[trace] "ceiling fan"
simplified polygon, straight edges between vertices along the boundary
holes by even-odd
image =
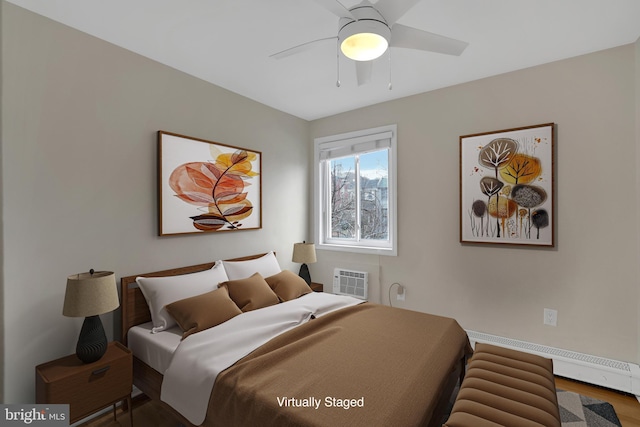
[[[466,49],[469,43],[400,24],[396,21],[421,0],[380,0],[374,4],[366,0],[352,8],[348,9],[337,0],[312,0],[339,17],[338,30],[338,35],[304,43],[271,55],[272,58],[281,59],[304,51],[314,47],[317,43],[337,39],[340,50],[344,56],[355,61],[358,85],[366,83],[371,79],[373,60],[384,54],[389,47],[397,47],[427,51],[458,56]],[[339,76],[336,84],[340,86]]]

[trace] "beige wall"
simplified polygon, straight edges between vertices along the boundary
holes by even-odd
[[[312,278],[330,285],[332,268],[357,265],[379,276],[379,284],[374,282],[373,298],[386,303],[388,287],[396,281],[407,287],[406,301],[398,306],[455,317],[467,329],[638,363],[638,206],[637,157],[635,45],[628,45],[377,105],[311,122],[311,138],[393,123],[398,124],[399,253],[397,257],[350,255],[319,251],[319,262],[311,266]],[[558,242],[554,249],[459,244],[459,135],[546,123],[557,123],[556,225]],[[543,326],[543,308],[558,309],[558,327]]]
[[[66,276],[93,268],[115,271],[117,277],[276,249],[281,265],[291,268],[292,243],[305,239],[308,227],[306,199],[300,197],[308,189],[307,163],[309,156],[307,122],[277,111],[97,39],[3,2],[2,131],[2,184],[4,212],[4,380],[6,401],[15,403],[34,400],[34,367],[38,364],[73,352],[82,320],[61,316]],[[157,237],[156,180],[156,131],[160,129],[263,151],[263,230],[193,236]],[[114,336],[114,323],[110,314],[101,316],[109,337]]]

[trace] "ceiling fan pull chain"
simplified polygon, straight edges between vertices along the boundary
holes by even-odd
[[[391,71],[391,49],[388,49],[389,67],[389,79],[388,90],[392,90],[392,86]]]
[[[340,87],[341,84],[340,79],[340,41],[338,37],[336,48],[337,56],[336,54],[337,62],[337,77],[336,86],[339,87]]]

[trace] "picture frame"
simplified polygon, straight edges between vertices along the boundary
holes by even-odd
[[[460,243],[472,243],[522,245],[555,247],[555,212],[554,208],[555,190],[554,174],[555,166],[555,123],[536,125],[460,136]]]
[[[158,154],[158,236],[211,233],[230,231],[262,229],[262,152],[159,130],[157,134]]]

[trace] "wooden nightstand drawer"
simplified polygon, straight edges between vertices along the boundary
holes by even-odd
[[[72,423],[116,402],[128,398],[132,390],[132,354],[127,348],[116,342],[109,343],[106,353],[99,361],[84,365],[74,354],[36,367],[36,403],[58,403],[70,405],[70,419]]]

